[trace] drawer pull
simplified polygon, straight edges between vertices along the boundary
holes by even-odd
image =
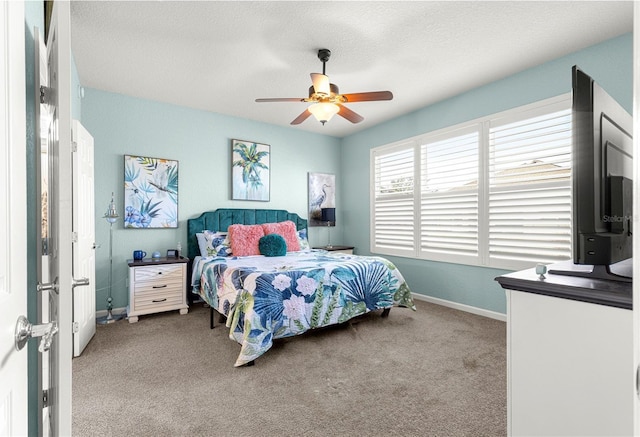
[[[156,289],[168,287],[167,286],[165,283],[164,285],[156,286],[151,287],[155,289]]]
[[[157,299],[151,301],[154,303],[158,303],[163,302],[167,300],[167,298],[162,298],[164,299]]]

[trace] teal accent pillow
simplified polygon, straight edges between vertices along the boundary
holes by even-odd
[[[260,255],[261,254],[268,257],[281,256],[286,255],[287,248],[285,239],[281,235],[277,234],[269,234],[260,238],[258,246],[259,246]]]

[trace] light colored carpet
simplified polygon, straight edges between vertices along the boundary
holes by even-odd
[[[174,312],[139,317],[139,323],[131,324],[123,320],[111,325],[99,325],[95,336],[81,356],[73,360],[73,433],[77,436],[119,435],[164,436],[501,436],[506,434],[506,323],[416,300],[417,311],[393,307],[388,318],[381,318],[379,311],[365,315],[349,323],[306,333],[301,336],[280,340],[251,367],[233,368],[239,345],[228,338],[228,328],[216,322],[216,329],[209,330],[209,310],[196,303],[185,316]]]

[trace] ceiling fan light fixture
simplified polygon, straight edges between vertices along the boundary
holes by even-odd
[[[338,113],[340,108],[336,104],[325,102],[320,102],[311,105],[308,109],[314,116],[316,119],[324,125],[328,121],[337,113]]]

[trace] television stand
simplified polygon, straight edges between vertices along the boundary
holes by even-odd
[[[631,399],[636,393],[631,370],[633,366],[633,330],[632,283],[558,275],[547,275],[543,279],[533,269],[512,273],[496,278],[505,291],[507,307],[507,413],[507,435],[552,435],[556,436],[599,435],[633,435],[634,411]],[[573,265],[570,261],[568,266],[558,266],[563,271],[570,270]],[[575,266],[581,268],[592,266]]]
[[[606,280],[632,283],[633,279],[633,265],[632,258],[610,265],[595,265],[591,266],[587,265],[569,264],[560,263],[550,266],[548,273],[550,274]]]

